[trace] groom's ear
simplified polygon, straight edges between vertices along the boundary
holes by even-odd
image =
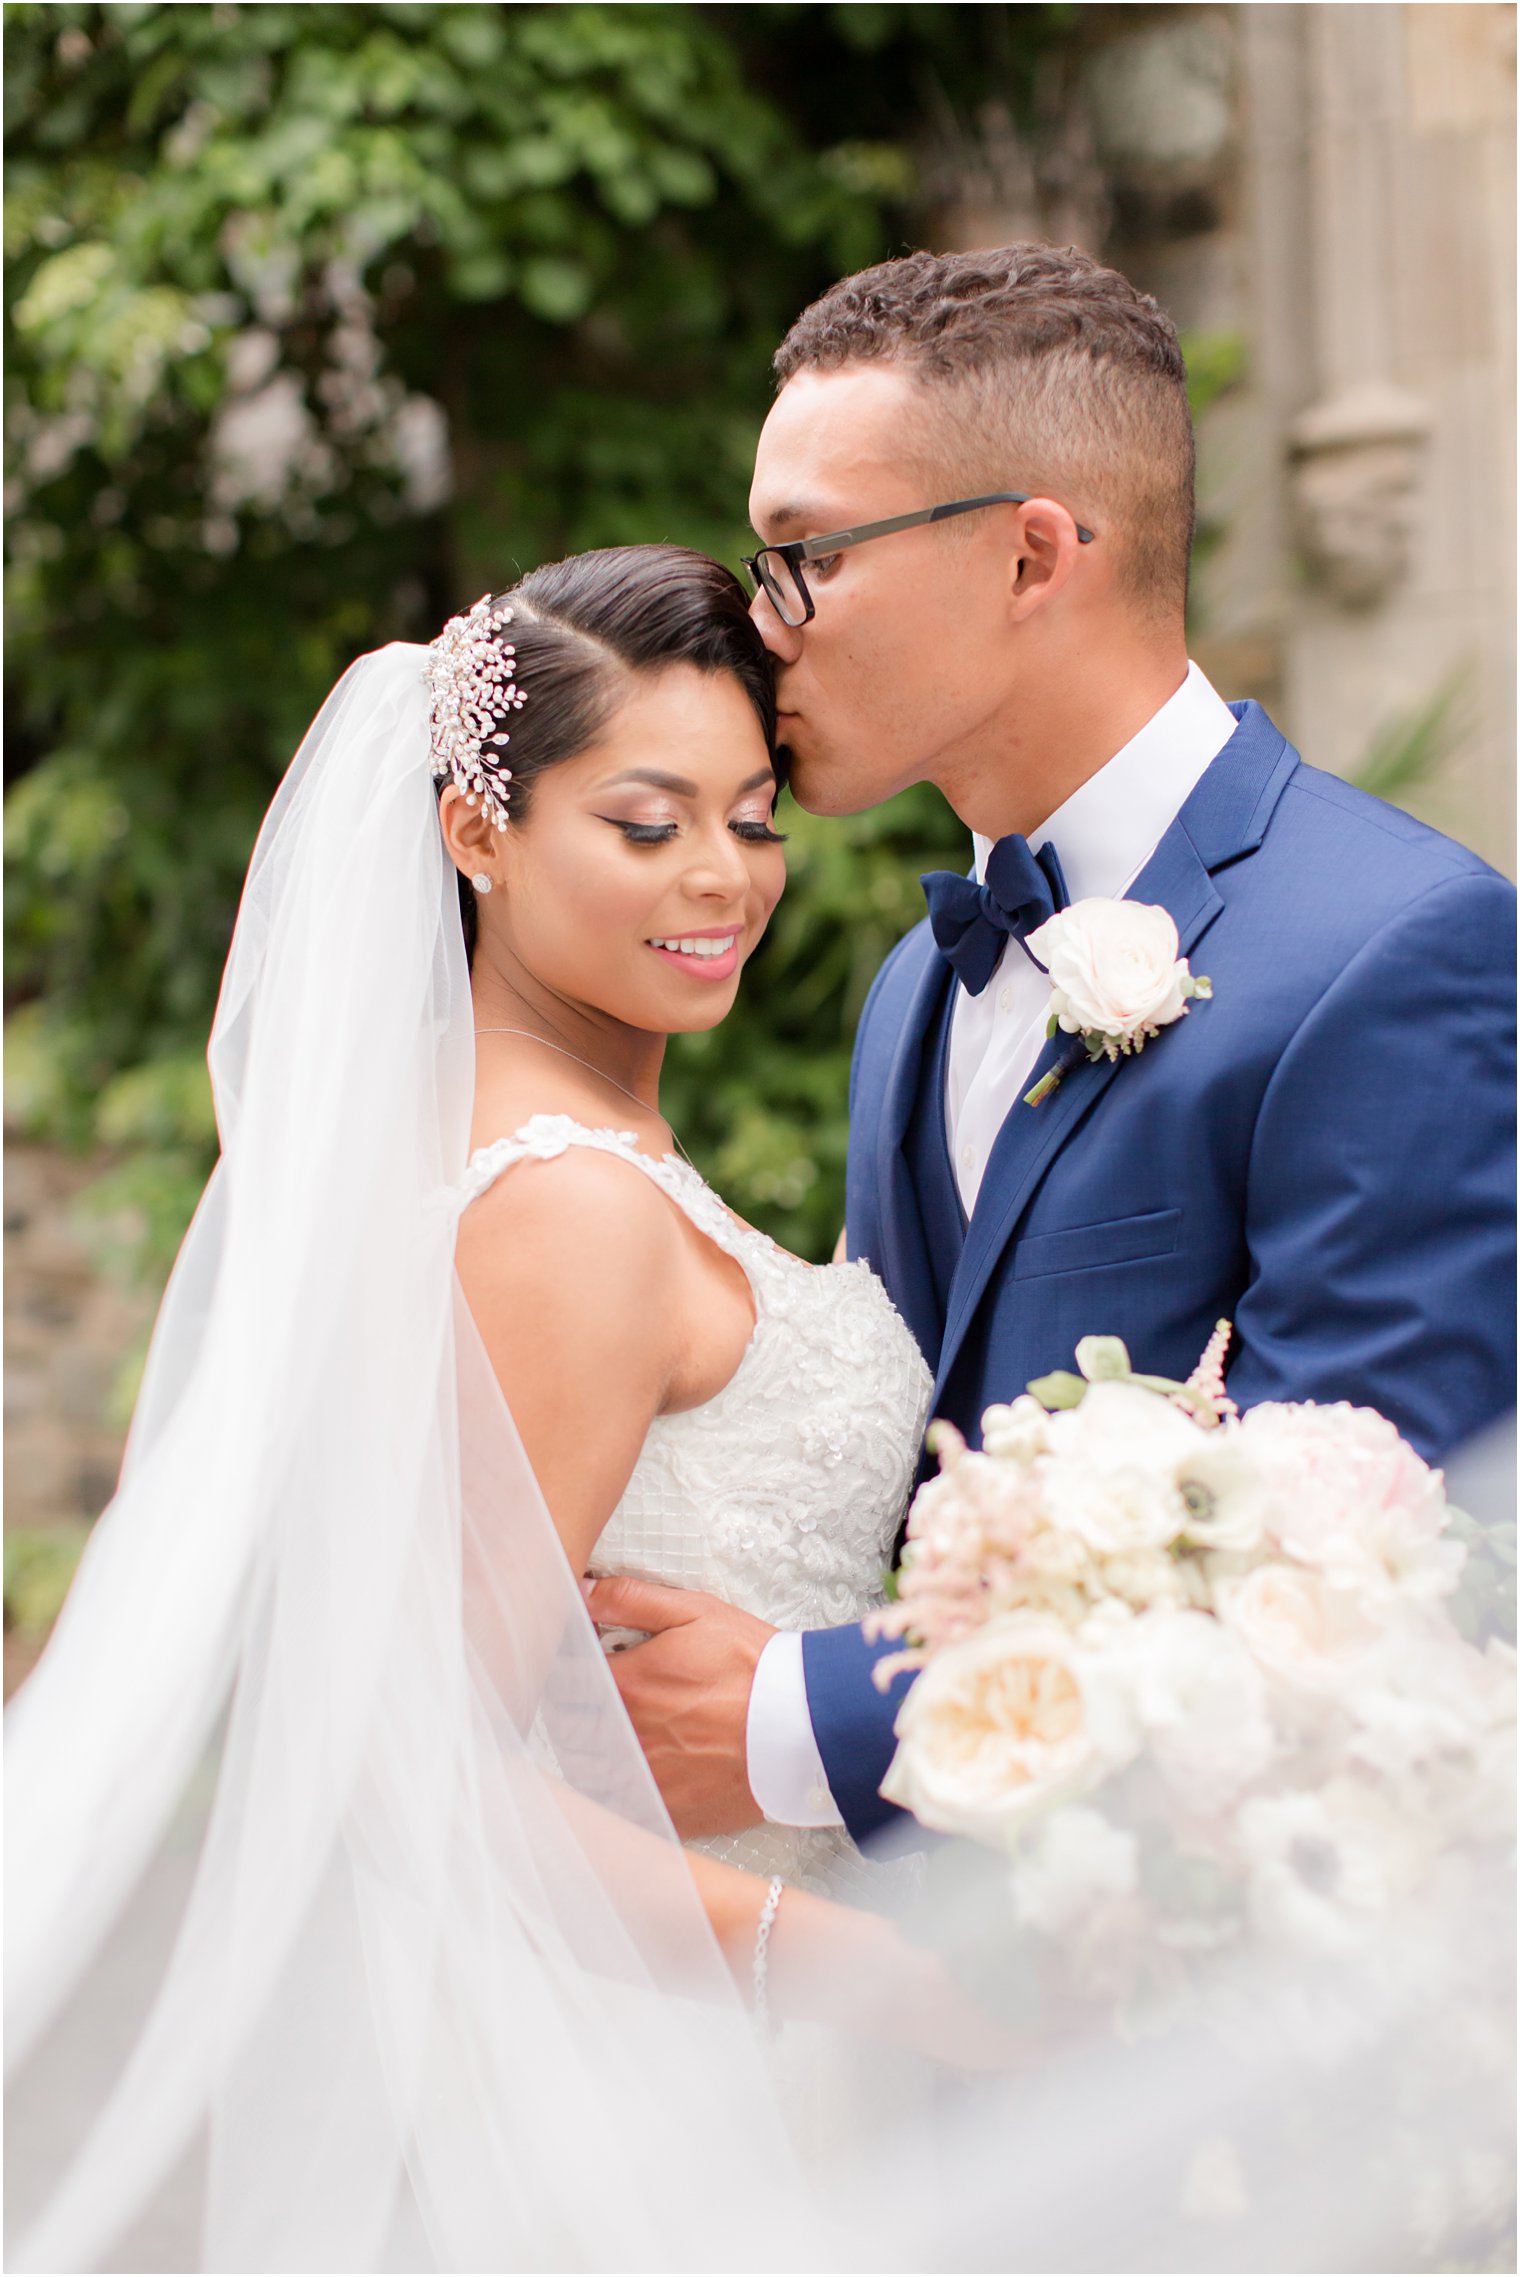
[[[1069,510],[1055,500],[1035,496],[1017,510],[1015,544],[1009,555],[1009,601],[1016,618],[1024,619],[1047,604],[1066,587],[1080,566],[1086,569],[1077,523]]]

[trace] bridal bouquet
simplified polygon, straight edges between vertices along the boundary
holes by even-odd
[[[915,1498],[894,1602],[874,1618],[876,1632],[903,1642],[877,1669],[920,1668],[897,1719],[898,1748],[882,1792],[926,1823],[1006,1854],[1002,1898],[1047,2005],[1052,1985],[1134,2016],[1185,1979],[1194,1960],[1239,1946],[1318,1966],[1354,1953],[1410,1899],[1448,1888],[1460,1856],[1501,1851],[1513,1832],[1513,1650],[1469,1641],[1452,1612],[1466,1553],[1441,1480],[1379,1415],[1344,1405],[1262,1405],[1238,1416],[1223,1389],[1224,1323],[1186,1385],[1135,1374],[1118,1340],[1090,1337],[1077,1350],[1081,1375],[1044,1378],[1011,1405],[988,1409],[980,1453],[943,1423],[934,1428],[941,1471]]]
[[[940,1472],[915,1497],[894,1601],[873,1621],[902,1644],[877,1669],[919,1668],[897,1717],[898,1748],[882,1791],[930,1827],[967,1838],[931,1854],[920,1929],[1026,2050],[1043,2098],[1151,2114],[1150,2147],[1121,2188],[1171,2196],[1178,2266],[1310,2267],[1293,2224],[1321,2186],[1335,2202],[1373,2205],[1411,2267],[1511,2268],[1514,1650],[1494,1635],[1512,1601],[1503,1547],[1447,1506],[1442,1481],[1377,1413],[1344,1405],[1261,1405],[1240,1416],[1223,1389],[1224,1323],[1187,1384],[1135,1374],[1118,1339],[1088,1338],[1078,1349],[1079,1375],[1052,1375],[984,1416],[982,1451],[936,1425]],[[1208,2258],[1221,2223],[1256,2260]]]

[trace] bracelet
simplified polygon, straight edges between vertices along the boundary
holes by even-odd
[[[755,2020],[762,2030],[771,2030],[767,1985],[769,1941],[785,1886],[783,1879],[779,1874],[771,1879],[758,1921],[752,1969]]]

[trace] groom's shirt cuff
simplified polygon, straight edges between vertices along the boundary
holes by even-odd
[[[762,1650],[754,1672],[747,1719],[747,1769],[750,1788],[767,1822],[797,1828],[838,1827],[844,1823],[832,1796],[812,1728],[805,1685],[801,1634],[779,1630]]]

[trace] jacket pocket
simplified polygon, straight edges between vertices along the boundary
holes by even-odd
[[[1023,1236],[1014,1242],[1011,1277],[1019,1279],[1128,1263],[1169,1254],[1177,1247],[1183,1212],[1174,1207],[1067,1230]]]

